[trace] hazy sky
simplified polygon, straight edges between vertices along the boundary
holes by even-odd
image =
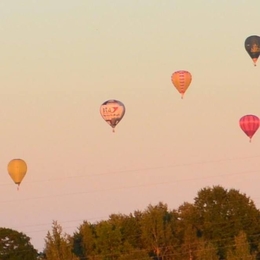
[[[133,0],[129,1],[117,0],[44,0],[2,0],[0,4],[1,66],[0,75],[1,133],[0,140],[1,202],[0,226],[22,231],[31,238],[34,247],[42,251],[47,230],[51,230],[52,221],[57,220],[68,234],[72,234],[84,220],[92,222],[107,218],[112,213],[128,214],[138,209],[143,210],[150,204],[156,204],[160,201],[167,203],[170,209],[176,209],[185,201],[192,202],[198,191],[207,186],[220,185],[227,189],[235,188],[251,197],[260,209],[260,193],[259,189],[260,175],[260,134],[256,133],[251,143],[239,127],[238,120],[246,114],[260,115],[260,62],[256,68],[244,48],[244,40],[251,35],[260,35],[259,20],[260,0]],[[107,123],[100,117],[99,106],[108,99],[118,99],[125,104],[126,114],[114,133]],[[7,172],[7,163],[14,158],[22,158],[28,163],[28,172],[18,191]],[[170,81],[172,72],[183,69],[190,71],[194,78],[183,100]]]

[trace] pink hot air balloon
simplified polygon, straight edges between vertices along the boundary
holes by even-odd
[[[254,115],[244,115],[239,121],[240,126],[242,130],[250,139],[250,143],[252,138],[258,129],[260,124],[260,121],[258,117]]]

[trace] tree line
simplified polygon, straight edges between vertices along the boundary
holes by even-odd
[[[5,228],[0,228],[0,260],[34,260],[38,259],[45,260],[186,260],[251,260],[260,259],[260,212],[250,198],[236,189],[226,189],[220,186],[204,187],[200,190],[192,203],[185,202],[176,209],[170,210],[166,203],[160,202],[156,205],[149,205],[143,211],[137,210],[129,214],[111,214],[108,219],[92,223],[85,220],[71,236],[63,232],[62,226],[57,221],[53,221],[51,230],[46,233],[44,250],[40,253],[36,251],[26,235],[17,231]]]

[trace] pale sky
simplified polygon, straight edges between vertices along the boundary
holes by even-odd
[[[260,35],[259,20],[260,0],[133,0],[129,1],[117,0],[43,0],[4,0],[0,3],[1,41],[0,77],[1,131],[0,186],[1,204],[0,225],[20,231],[32,238],[31,242],[37,250],[43,250],[44,239],[54,219],[61,224],[65,232],[72,234],[84,220],[93,222],[108,218],[111,213],[129,214],[135,210],[143,210],[150,204],[167,203],[170,209],[176,209],[186,201],[192,203],[199,190],[207,186],[220,185],[227,189],[234,188],[251,197],[260,209],[260,150],[260,132],[255,133],[251,144],[238,125],[239,118],[249,113],[260,116],[260,60],[255,68],[244,48],[244,40],[251,35]],[[125,104],[126,112],[115,133],[101,117],[99,111],[100,104],[109,99],[117,99]],[[27,162],[28,170],[18,192],[7,171],[7,163],[14,158],[22,158]],[[171,83],[171,74],[178,70],[187,70],[192,74],[193,80],[183,99]]]

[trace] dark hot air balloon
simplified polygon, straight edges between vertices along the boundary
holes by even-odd
[[[255,35],[251,35],[253,36],[249,36],[245,41],[245,48],[247,52],[253,61],[255,67],[260,54],[260,37]]]

